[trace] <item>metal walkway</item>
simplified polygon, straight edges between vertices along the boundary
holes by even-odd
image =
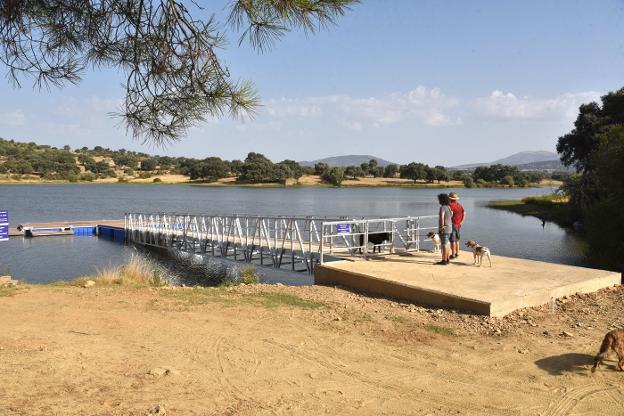
[[[125,217],[126,242],[217,257],[262,266],[301,272],[313,273],[316,265],[333,260],[356,256],[366,257],[384,255],[401,251],[419,251],[428,231],[437,230],[437,215],[414,217],[363,219],[237,215],[207,215],[128,213]],[[377,253],[371,253],[372,241],[379,243],[372,246]]]

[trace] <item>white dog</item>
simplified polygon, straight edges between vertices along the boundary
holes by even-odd
[[[483,257],[485,256],[488,258],[490,267],[492,267],[491,256],[491,252],[487,247],[481,246],[474,240],[470,240],[466,242],[466,246],[473,250],[474,262],[473,264],[477,264],[479,267],[482,265]]]
[[[428,238],[431,239],[434,245],[434,253],[439,253],[441,249],[441,240],[438,233],[430,232],[427,235]]]

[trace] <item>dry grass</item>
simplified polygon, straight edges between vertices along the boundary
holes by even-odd
[[[73,286],[84,286],[88,280],[93,280],[96,286],[109,286],[146,287],[160,287],[168,285],[168,281],[164,276],[164,272],[158,267],[150,261],[139,256],[133,256],[127,264],[121,266],[111,267],[99,270],[95,276],[83,276],[68,283]]]

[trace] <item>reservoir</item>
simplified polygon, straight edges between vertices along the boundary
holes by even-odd
[[[196,214],[233,214],[319,216],[361,218],[431,215],[438,213],[437,193],[457,191],[468,216],[462,231],[462,240],[474,239],[490,248],[494,254],[575,265],[584,265],[583,244],[574,234],[552,223],[543,224],[539,219],[487,208],[487,203],[494,200],[516,199],[552,193],[554,188],[490,189],[344,188],[308,187],[270,188],[218,187],[175,185],[72,184],[68,185],[0,185],[0,209],[9,210],[11,227],[26,222],[72,221],[102,219],[123,219],[125,212],[176,212]],[[95,273],[103,268],[123,264],[137,251],[120,243],[94,237],[64,236],[28,239],[15,237],[6,242],[0,242],[0,275],[7,273],[27,282],[50,282],[70,279]],[[281,281],[288,284],[312,282],[309,276],[301,276],[300,282],[270,271],[265,272],[265,281]]]

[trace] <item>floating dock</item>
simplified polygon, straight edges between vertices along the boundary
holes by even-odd
[[[93,236],[97,235],[117,241],[122,241],[125,239],[124,220],[97,220],[93,221],[54,222],[42,223],[29,223],[21,224],[16,228],[9,229],[9,237],[22,236],[26,237],[59,236]]]
[[[447,266],[435,265],[439,258],[439,254],[419,252],[367,260],[357,259],[328,262],[315,268],[315,284],[335,284],[370,294],[390,297],[420,304],[453,309],[489,316],[503,316],[517,309],[547,304],[550,300],[578,293],[589,293],[621,283],[622,275],[618,273],[581,267],[499,256],[492,256],[493,268],[472,266],[473,258],[472,253],[461,252],[460,257]]]

